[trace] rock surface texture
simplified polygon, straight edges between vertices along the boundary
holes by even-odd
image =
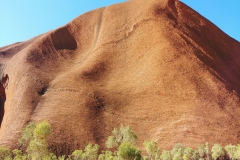
[[[223,145],[240,143],[240,43],[227,35],[209,21],[181,2],[172,0],[133,0],[128,2],[94,10],[80,16],[64,26],[24,42],[14,44],[0,48],[0,61],[3,73],[9,74],[9,83],[6,92],[5,112],[0,131],[0,146],[17,147],[17,141],[22,130],[29,121],[39,122],[47,119],[52,126],[52,133],[49,139],[50,148],[57,154],[66,154],[83,147],[89,143],[96,143],[104,145],[105,141],[113,128],[122,125],[129,125],[138,136],[139,148],[144,140],[156,140],[161,149],[168,149],[179,143],[192,147],[196,146],[201,143],[209,142],[210,144],[219,143]]]

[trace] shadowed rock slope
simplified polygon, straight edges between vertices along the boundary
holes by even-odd
[[[178,143],[194,147],[198,144],[208,142],[212,144],[217,143],[224,145],[232,143],[240,143],[240,105],[239,101],[240,91],[240,43],[227,35],[209,21],[181,2],[170,0],[132,0],[132,1],[94,10],[78,17],[65,26],[34,38],[28,41],[7,46],[0,49],[2,71],[8,74],[10,79],[8,89],[6,90],[7,98],[5,105],[5,112],[0,132],[0,146],[17,147],[17,141],[21,131],[28,121],[37,121],[48,120],[52,126],[52,133],[49,139],[49,145],[56,154],[66,154],[83,147],[90,142],[94,143],[103,144],[113,128],[122,125],[129,125],[138,136],[140,148],[143,140],[156,140],[162,149],[168,149]]]

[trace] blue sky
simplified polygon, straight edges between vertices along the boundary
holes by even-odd
[[[0,47],[10,44],[27,40],[38,35],[57,28],[68,23],[70,21],[80,15],[88,11],[101,7],[116,3],[124,2],[125,0],[57,0],[0,0]],[[203,0],[199,1],[193,0],[180,0],[189,6],[214,23],[226,33],[240,42],[240,0],[213,0],[215,1]]]

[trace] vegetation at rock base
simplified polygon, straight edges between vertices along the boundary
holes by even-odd
[[[112,134],[113,135],[109,136],[106,142],[106,147],[109,148],[115,148],[122,144],[122,143],[127,142],[132,144],[135,145],[137,138],[137,137],[132,131],[129,126],[123,127],[125,126],[121,125],[119,130],[116,128],[113,129]]]
[[[152,140],[150,141],[144,141],[143,145],[145,149],[146,155],[142,155],[142,151],[135,146],[137,137],[130,128],[129,126],[125,126],[121,125],[119,129],[114,128],[111,135],[107,139],[105,144],[107,148],[112,150],[105,150],[99,151],[99,144],[89,144],[82,150],[75,150],[71,155],[67,155],[57,156],[49,150],[47,142],[47,138],[51,131],[51,126],[46,120],[37,124],[30,122],[22,132],[22,134],[19,140],[19,149],[10,150],[10,149],[4,147],[0,147],[0,160],[226,160],[240,160],[240,145],[228,145],[224,147],[218,144],[214,144],[210,149],[209,143],[203,144],[198,145],[196,150],[184,146],[180,144],[175,145],[172,150],[165,150],[161,151],[158,147],[156,142]]]

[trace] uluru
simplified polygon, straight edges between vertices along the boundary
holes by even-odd
[[[104,144],[112,129],[121,125],[129,125],[138,136],[140,148],[143,140],[154,140],[158,143],[160,148],[169,149],[178,143],[192,147],[207,142],[213,144],[218,143],[222,145],[240,143],[240,43],[226,34],[211,22],[183,3],[177,0],[130,0],[130,1],[97,9],[81,15],[64,26],[26,41],[12,44],[0,48],[1,75],[9,75],[8,85],[5,90],[6,100],[4,104],[1,103],[1,113],[3,117],[0,130],[0,146],[5,146],[11,148],[17,148],[18,140],[24,127],[30,122],[40,122],[46,120],[51,124],[51,133],[48,139],[49,146],[55,154],[67,154],[90,143]]]

